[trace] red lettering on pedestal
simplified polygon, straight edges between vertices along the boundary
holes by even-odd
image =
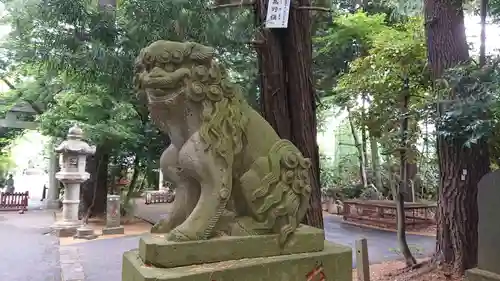
[[[307,280],[305,281],[326,281],[326,275],[324,274],[322,265],[317,265],[315,268],[306,275]],[[318,276],[319,279],[315,278]]]

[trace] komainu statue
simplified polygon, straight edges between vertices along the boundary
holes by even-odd
[[[202,240],[227,235],[236,236],[269,234],[276,233],[283,245],[299,225],[308,207],[311,190],[309,174],[311,164],[290,141],[281,139],[272,128],[245,100],[239,87],[230,81],[228,73],[214,56],[215,49],[197,43],[187,42],[157,41],[143,49],[136,60],[134,81],[140,97],[146,98],[152,120],[159,128],[170,136],[171,144],[161,155],[160,163],[163,174],[176,184],[176,196],[172,211],[167,218],[157,223],[151,231],[155,233],[165,233],[168,240],[177,241]]]

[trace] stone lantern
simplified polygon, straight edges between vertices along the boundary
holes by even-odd
[[[83,130],[75,125],[68,130],[67,140],[63,141],[54,151],[60,153],[59,162],[61,169],[55,176],[64,186],[64,192],[62,216],[61,220],[55,223],[54,228],[59,236],[72,236],[76,234],[76,229],[82,224],[78,218],[78,214],[80,199],[80,185],[90,178],[90,174],[86,172],[86,156],[95,154],[96,148],[81,140],[83,137]]]

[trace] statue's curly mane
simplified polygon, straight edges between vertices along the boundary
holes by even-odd
[[[246,116],[242,111],[242,107],[246,102],[243,97],[239,87],[229,81],[226,71],[219,66],[217,62],[212,61],[209,68],[203,65],[197,65],[192,68],[192,80],[188,92],[188,98],[194,102],[199,102],[202,104],[200,136],[207,145],[211,149],[228,163],[232,163],[233,156],[242,151],[245,131],[248,120]]]

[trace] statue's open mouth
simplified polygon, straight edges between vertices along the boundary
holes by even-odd
[[[190,76],[190,70],[185,68],[178,69],[172,72],[168,72],[156,66],[149,74],[145,76],[142,84],[146,91],[148,98],[149,104],[166,104],[174,102],[176,99],[184,93],[185,89],[184,79]]]
[[[157,89],[153,89],[149,88],[151,89],[146,89],[147,94],[149,103],[152,104],[166,104],[173,103],[178,97],[184,93],[184,88],[180,88],[176,90]]]

